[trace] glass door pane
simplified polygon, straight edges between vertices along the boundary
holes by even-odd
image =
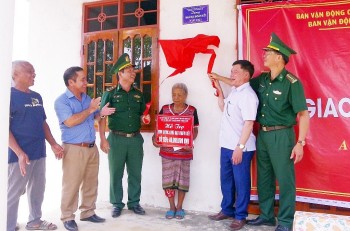
[[[115,85],[116,83],[116,78],[112,75],[110,71],[118,55],[117,48],[118,50],[118,33],[100,33],[92,35],[84,35],[84,54],[86,54],[85,60],[84,67],[83,67],[86,72],[88,83],[87,87],[88,87],[87,93],[90,97],[95,98],[101,96],[106,89]]]

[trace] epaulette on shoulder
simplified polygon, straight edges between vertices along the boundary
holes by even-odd
[[[114,90],[116,87],[115,85],[114,87],[112,86],[110,87],[109,87],[105,90],[109,92],[110,91]]]
[[[141,92],[142,94],[142,91],[135,85],[137,84],[133,85],[133,88],[137,91]]]
[[[296,77],[290,73],[289,72],[286,76],[287,79],[292,83],[294,83],[298,81],[297,77]]]

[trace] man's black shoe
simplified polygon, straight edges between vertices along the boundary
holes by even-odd
[[[100,217],[95,214],[91,216],[86,218],[80,219],[82,221],[89,221],[95,223],[100,223],[105,222],[105,219]]]
[[[290,231],[293,230],[289,228],[281,225],[278,225],[276,229],[274,230],[277,231]]]
[[[262,218],[258,217],[255,219],[251,220],[247,220],[246,224],[248,225],[257,226],[263,225],[270,226],[275,226],[276,222],[275,219],[266,220]]]
[[[118,207],[114,206],[113,205],[112,212],[111,213],[113,218],[119,217],[121,215],[122,209]]]
[[[145,213],[145,211],[139,204],[131,208],[128,209],[131,210],[136,214],[140,215],[144,215]]]
[[[76,220],[71,220],[63,222],[65,228],[70,231],[78,231],[78,227],[75,221]]]

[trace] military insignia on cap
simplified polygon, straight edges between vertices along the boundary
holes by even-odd
[[[286,78],[292,83],[294,83],[298,81],[296,77],[289,73],[286,75]]]
[[[272,49],[278,51],[282,54],[289,58],[291,54],[296,54],[296,52],[285,44],[275,33],[272,33],[271,35],[269,44],[264,48],[262,48],[266,50],[268,49]]]
[[[111,69],[110,72],[112,75],[115,74],[125,68],[131,66],[135,66],[131,63],[129,55],[126,53],[125,53],[121,55]]]

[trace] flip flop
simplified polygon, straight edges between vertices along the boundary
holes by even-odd
[[[166,216],[166,219],[171,219],[175,217],[175,211],[169,210],[166,212],[165,218]]]
[[[44,220],[43,222],[42,220],[40,224],[37,224],[40,226],[31,226],[27,224],[25,228],[28,230],[56,230],[57,228],[58,227],[54,224],[50,222],[48,222]]]
[[[182,209],[177,211],[176,210],[175,217],[175,218],[180,219],[184,219],[185,215],[186,215],[184,210]]]

